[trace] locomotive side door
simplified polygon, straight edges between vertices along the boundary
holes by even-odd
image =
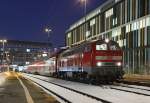
[[[82,56],[83,57],[82,60],[82,65],[83,71],[85,71],[89,73],[90,71],[91,73],[92,61],[91,56],[92,52],[91,45],[88,45],[84,47],[84,50]]]

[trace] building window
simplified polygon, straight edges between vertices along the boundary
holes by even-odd
[[[141,17],[145,15],[145,11],[146,3],[145,1],[147,0],[138,0],[138,17]]]
[[[147,38],[148,46],[150,46],[150,26],[148,26],[147,29]]]
[[[145,19],[141,19],[143,20],[140,20],[140,29],[145,27],[146,26],[146,22]]]
[[[131,5],[130,7],[131,3],[130,5],[130,0],[127,0],[127,22],[131,21],[130,20],[130,16],[131,8],[130,10]]]
[[[105,17],[107,18],[113,15],[113,8],[109,9],[107,12],[106,10]]]
[[[117,25],[117,18],[114,18],[113,21],[113,26]]]
[[[148,0],[147,3],[148,7],[147,5],[148,13],[149,15],[150,13],[150,0]]]
[[[130,32],[131,31],[130,28],[130,24],[129,24],[127,25],[126,26],[126,33]]]
[[[95,18],[90,21],[90,26],[96,25],[95,24]]]
[[[150,17],[147,17],[146,20],[146,26],[150,26]]]

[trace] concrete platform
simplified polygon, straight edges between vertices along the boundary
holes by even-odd
[[[6,73],[1,73],[0,76],[0,103],[58,103],[58,101],[50,95],[45,92],[40,88],[31,82],[32,81],[27,80],[21,76],[21,74],[13,72],[4,72]]]

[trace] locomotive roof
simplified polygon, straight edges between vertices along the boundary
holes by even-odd
[[[77,52],[85,50],[84,49],[84,47],[91,45],[89,44],[98,43],[105,43],[107,42],[103,39],[101,40],[97,40],[87,41],[79,45],[77,45],[68,49],[66,49],[63,53],[62,51],[62,55],[69,55],[67,53],[71,52],[75,52],[79,51]],[[115,41],[109,40],[109,42],[114,43],[115,43]]]

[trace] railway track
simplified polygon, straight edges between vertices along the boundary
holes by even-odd
[[[55,95],[61,99],[65,102],[70,103],[74,103],[72,102],[77,103],[73,101],[65,97],[66,96],[61,95],[61,93],[58,93],[54,90],[50,89],[43,85],[45,83],[50,84],[48,85],[52,85],[58,88],[58,87],[63,89],[60,90],[64,91],[64,93],[67,91],[71,92],[67,94],[76,94],[73,96],[77,97],[77,94],[79,98],[78,99],[78,103],[112,103],[108,101],[94,96],[81,92],[74,89],[63,86],[55,83],[44,80],[33,76],[29,76],[29,74],[26,78],[30,79],[30,80],[46,90],[50,92]],[[87,101],[83,102],[85,101],[81,102],[83,99]],[[39,83],[40,82],[41,82],[42,80],[43,84]],[[82,100],[79,99],[81,98]]]
[[[91,103],[99,103],[97,102],[104,103],[131,103],[135,102],[138,103],[148,103],[142,101],[146,101],[150,100],[150,88],[148,87],[138,86],[134,85],[130,85],[119,83],[117,83],[113,85],[102,85],[100,86],[90,85],[82,83],[67,81],[54,78],[47,77],[36,75],[26,74],[24,75],[29,76],[26,78],[30,78],[39,80],[49,84],[54,84],[52,85],[58,86],[66,90],[68,90],[72,92],[72,93],[76,93],[87,98],[87,97],[91,99],[89,100],[93,100],[96,101]],[[70,100],[56,92],[55,91],[56,95],[60,96],[59,95],[68,100],[68,103],[73,102],[73,100]],[[138,99],[139,100],[139,98],[141,98],[140,100],[143,102],[137,101],[136,100]],[[128,101],[125,102],[125,100],[128,100]],[[43,87],[46,89],[48,89],[44,87],[46,86]],[[118,99],[113,99],[116,98]],[[35,81],[34,79],[33,81]],[[40,83],[39,85],[41,85]],[[53,90],[52,92],[54,92]],[[122,100],[123,98],[124,100]],[[66,101],[65,99],[64,101]],[[78,103],[80,103],[79,101]],[[82,103],[84,103],[83,101]],[[88,103],[87,101],[86,103]]]
[[[131,85],[120,83],[114,83],[115,86],[119,86],[124,87],[136,89],[148,91],[150,91],[150,87],[147,87],[135,85]]]
[[[122,83],[114,83],[114,85],[109,87],[112,89],[123,91],[137,94],[146,96],[150,96],[150,87],[147,87],[135,85],[130,85]]]

